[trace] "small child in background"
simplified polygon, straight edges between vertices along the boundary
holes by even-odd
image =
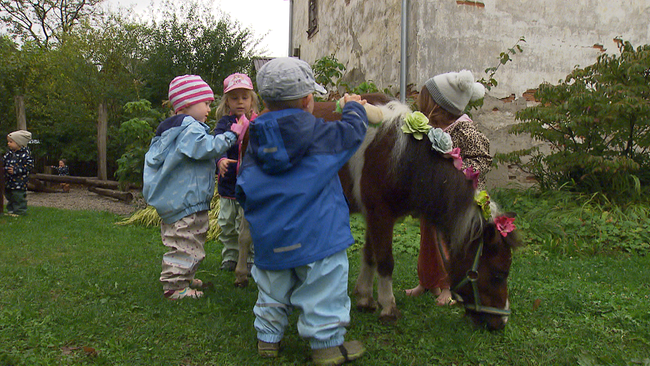
[[[69,174],[69,167],[65,164],[68,162],[64,159],[60,159],[58,163],[58,166],[50,166],[57,171],[57,175],[60,176],[68,176]],[[68,193],[70,189],[70,185],[67,183],[63,182],[59,184],[64,192]]]
[[[14,216],[25,215],[27,210],[27,201],[26,197],[27,187],[30,172],[34,167],[34,160],[27,145],[33,135],[29,131],[23,130],[18,130],[7,135],[7,144],[10,151],[6,153],[3,157],[5,176],[5,195],[8,202],[7,207],[7,215]]]
[[[68,176],[69,174],[69,168],[66,164],[66,160],[65,159],[61,159],[58,163],[58,166],[50,166],[57,171],[57,175],[62,176]]]
[[[255,264],[251,271],[258,288],[258,298],[254,308],[259,356],[276,358],[293,309],[300,309],[297,325],[298,335],[309,340],[313,362],[318,365],[338,365],[361,357],[366,350],[360,341],[345,341],[346,326],[350,323],[350,299],[348,295],[349,264],[346,249],[355,242],[350,229],[348,206],[337,173],[361,145],[368,126],[366,111],[359,96],[345,94],[341,121],[327,122],[313,115],[314,91],[326,92],[315,82],[312,70],[306,62],[289,57],[273,59],[261,67],[257,75],[257,87],[268,111],[251,123],[248,147],[237,182],[237,199],[242,204],[255,249]]]
[[[220,208],[218,216],[218,223],[221,229],[219,239],[223,245],[221,270],[234,271],[238,260],[239,251],[238,246],[238,239],[241,229],[240,225],[243,217],[243,210],[240,205],[235,199],[235,188],[241,153],[241,144],[236,144],[218,159],[217,165],[218,181],[217,187],[220,198]],[[214,135],[224,133],[244,115],[249,121],[256,117],[259,110],[259,103],[250,78],[246,74],[236,73],[227,77],[224,81],[224,94],[216,111],[217,124],[213,132]],[[247,260],[249,269],[252,265],[252,258],[253,254],[252,247]]]
[[[240,124],[233,124],[230,130],[216,136],[210,135],[210,128],[205,122],[210,111],[210,104],[214,99],[214,94],[208,84],[197,75],[186,75],[173,78],[169,88],[169,99],[176,114],[160,123],[146,155],[143,177],[143,197],[148,204],[154,207],[162,219],[161,228],[162,243],[170,249],[163,255],[161,279],[165,298],[173,300],[184,298],[200,298],[204,293],[195,289],[203,286],[202,281],[194,278],[199,265],[205,256],[204,246],[209,228],[208,212],[214,192],[216,159],[237,142],[238,135],[243,136],[244,126]]]

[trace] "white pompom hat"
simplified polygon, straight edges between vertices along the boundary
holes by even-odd
[[[474,81],[474,77],[471,71],[465,70],[458,72],[451,72],[438,75],[426,81],[425,85],[436,103],[449,112],[455,115],[461,115],[469,102],[483,98],[485,94],[485,87],[481,84]]]

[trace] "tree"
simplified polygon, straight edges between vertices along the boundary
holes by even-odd
[[[74,27],[85,19],[95,14],[95,6],[104,0],[71,0],[67,1],[47,0],[0,0],[0,19],[7,27],[12,34],[19,39],[21,43],[32,41],[40,48],[50,48],[52,41],[61,41],[61,37],[70,33]]]
[[[518,165],[535,176],[543,188],[555,188],[562,187],[584,192],[602,192],[611,197],[631,198],[631,194],[638,194],[640,185],[650,184],[650,44],[635,49],[629,42],[620,41],[620,55],[602,54],[594,64],[584,68],[577,68],[557,85],[541,84],[535,96],[541,104],[518,112],[517,117],[523,122],[510,129],[513,134],[530,133],[532,137],[550,144],[551,152],[545,155],[536,149],[526,149],[507,154],[497,154],[498,160]],[[527,162],[521,157],[529,157]]]
[[[242,28],[226,16],[217,19],[209,9],[197,2],[188,2],[184,3],[167,1],[157,14],[163,19],[153,21],[149,24],[142,25],[146,28],[144,42],[146,55],[143,66],[143,77],[146,81],[147,99],[151,100],[155,105],[167,99],[168,84],[174,77],[185,74],[198,74],[218,93],[222,90],[221,85],[226,76],[234,72],[250,72],[252,56],[258,43],[253,37],[251,30]]]

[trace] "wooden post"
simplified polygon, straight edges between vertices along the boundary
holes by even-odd
[[[17,129],[20,130],[25,130],[27,129],[26,124],[26,117],[25,110],[24,97],[21,95],[14,97],[16,115],[17,117]]]
[[[100,103],[98,113],[97,141],[98,153],[98,173],[97,177],[101,180],[107,180],[107,156],[106,152],[107,144],[107,132],[108,116],[107,107],[104,103]]]

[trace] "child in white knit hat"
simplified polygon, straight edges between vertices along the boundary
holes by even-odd
[[[460,148],[460,153],[462,160],[462,169],[471,167],[480,173],[478,179],[478,189],[483,189],[485,182],[485,178],[491,167],[492,158],[489,152],[489,141],[485,135],[478,131],[473,122],[464,112],[469,102],[483,98],[485,90],[483,85],[474,81],[473,75],[470,71],[462,70],[438,75],[426,81],[419,95],[418,102],[418,108],[429,119],[429,123],[435,128],[440,128],[451,135],[454,148]],[[418,264],[418,272],[419,282],[418,286],[405,292],[409,296],[418,296],[426,291],[430,291],[437,296],[437,305],[446,305],[454,303],[449,287],[449,281],[437,242],[441,239],[436,228],[421,221],[420,226],[421,237]]]
[[[205,122],[210,111],[210,104],[214,99],[214,94],[209,85],[196,75],[185,75],[174,78],[169,86],[169,98],[176,114],[160,123],[145,158],[143,196],[148,204],[155,207],[162,220],[161,227],[162,243],[170,249],[163,257],[160,281],[163,286],[164,296],[173,300],[184,298],[200,298],[204,293],[195,289],[202,287],[202,282],[194,277],[198,266],[205,256],[204,246],[209,225],[208,212],[214,192],[216,159],[238,141],[238,136],[243,136],[245,126],[241,124],[233,124],[230,130],[216,136],[210,135],[210,128]]]
[[[27,145],[33,135],[29,131],[23,130],[18,130],[7,135],[7,144],[10,151],[3,156],[3,166],[5,177],[5,195],[8,202],[7,207],[7,214],[11,216],[25,215],[27,210],[27,203],[26,194],[29,175],[34,166],[34,160]]]

